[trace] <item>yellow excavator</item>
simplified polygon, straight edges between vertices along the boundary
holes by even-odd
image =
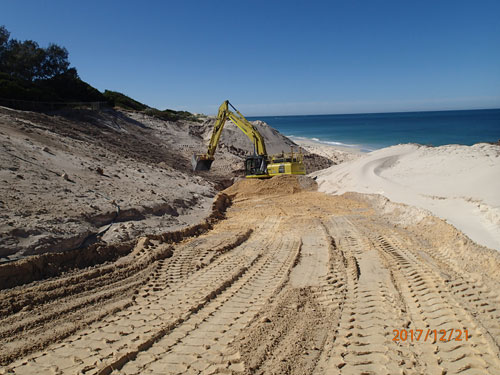
[[[250,140],[254,146],[254,154],[246,157],[245,164],[245,172],[246,178],[269,178],[278,175],[287,174],[302,175],[306,174],[302,152],[294,153],[292,148],[291,153],[284,153],[268,156],[264,140],[262,136],[254,126],[233,106],[226,100],[220,106],[208,148],[207,154],[195,154],[192,159],[193,171],[210,170],[212,164],[215,158],[214,156],[224,125],[229,118]]]

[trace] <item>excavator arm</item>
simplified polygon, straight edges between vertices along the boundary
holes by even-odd
[[[214,159],[215,152],[219,142],[221,134],[225,124],[228,119],[232,121],[250,140],[254,146],[254,154],[267,158],[267,153],[264,140],[262,136],[254,126],[233,106],[226,99],[219,108],[217,117],[206,154],[194,155],[192,160],[193,170],[209,170]],[[230,106],[234,111],[230,111]]]
[[[231,121],[251,140],[254,146],[254,153],[263,156],[267,156],[267,153],[264,140],[262,136],[258,131],[255,126],[250,123],[242,114],[227,101],[226,101],[229,105],[235,112],[228,110],[228,116]]]

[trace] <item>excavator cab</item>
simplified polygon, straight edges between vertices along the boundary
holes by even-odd
[[[268,177],[267,166],[267,158],[262,155],[253,155],[247,157],[245,161],[245,174],[247,178],[259,178]]]

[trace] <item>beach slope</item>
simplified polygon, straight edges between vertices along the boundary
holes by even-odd
[[[482,143],[471,146],[451,145],[436,147],[430,147],[412,144],[398,145],[371,152],[358,159],[315,173],[320,191],[333,194],[342,194],[349,191],[363,193],[383,195],[392,201],[422,208],[445,220],[463,232],[470,238],[481,245],[500,250],[500,174],[500,146]]]

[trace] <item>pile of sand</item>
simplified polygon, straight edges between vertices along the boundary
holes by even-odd
[[[174,144],[176,140],[181,144],[201,145],[201,140],[188,134],[188,124],[180,123],[172,124],[152,118],[132,118],[122,112],[112,111],[68,111],[52,115],[0,108],[0,209],[0,262],[30,255],[69,250],[87,246],[91,242],[101,240],[110,243],[127,241],[141,235],[159,233],[166,227],[174,229],[197,222],[207,213],[216,190],[216,179],[201,178],[190,171],[190,154]]]
[[[267,179],[242,179],[238,181],[233,185],[224,191],[228,195],[238,198],[246,198],[258,196],[273,195],[287,195],[297,193],[303,191],[313,191],[317,190],[317,184],[313,179],[307,176],[283,175]]]
[[[500,173],[500,146],[490,144],[478,144],[471,146],[450,145],[438,147],[429,147],[409,144],[395,146],[375,151],[356,160],[339,165],[314,174],[319,185],[319,191],[334,194],[342,194],[349,191],[364,193],[380,194],[395,202],[408,204],[428,210],[437,216],[446,220],[481,245],[500,250]]]
[[[290,148],[294,147],[296,151],[298,149],[298,145],[288,138],[283,135],[263,121],[253,121],[252,124],[254,125],[265,140],[266,148],[268,154],[274,154],[283,152],[290,152]],[[238,149],[243,150],[246,154],[253,153],[253,143],[248,138],[233,122],[227,121],[222,132],[220,140],[220,144],[234,147]],[[207,123],[204,129],[204,141],[208,144],[213,128],[213,119],[210,119]]]

